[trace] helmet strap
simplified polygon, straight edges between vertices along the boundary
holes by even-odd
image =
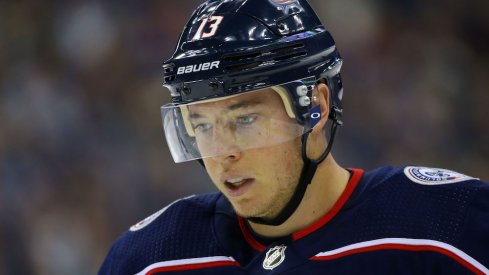
[[[308,129],[301,138],[301,151],[304,164],[299,181],[294,193],[289,201],[275,218],[271,219],[264,219],[260,217],[256,217],[248,218],[249,221],[260,224],[275,226],[281,225],[292,216],[292,215],[297,209],[304,197],[307,187],[311,182],[320,163],[326,159],[330,152],[333,144],[337,129],[339,124],[334,119],[331,128],[330,139],[326,149],[325,150],[318,159],[312,160],[307,155],[307,142],[309,135],[312,131],[312,129]]]

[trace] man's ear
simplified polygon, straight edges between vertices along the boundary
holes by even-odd
[[[319,122],[313,127],[312,134],[320,133],[325,126],[327,122],[329,116],[330,108],[329,109],[330,103],[330,93],[329,89],[327,85],[323,83],[318,83],[315,87],[313,91],[312,100],[312,105],[314,106],[318,104],[320,105],[321,114],[321,118]]]

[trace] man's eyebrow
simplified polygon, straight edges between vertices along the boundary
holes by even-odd
[[[189,114],[189,118],[192,119],[198,119],[204,117],[198,113],[192,112]]]
[[[234,110],[242,108],[252,107],[258,105],[262,103],[261,101],[253,100],[248,100],[250,101],[245,101],[239,102],[235,104],[228,106],[227,109],[232,110]]]
[[[251,100],[247,101],[242,101],[231,105],[225,108],[228,110],[236,110],[238,109],[252,107],[257,105],[262,104],[262,101],[254,100]],[[190,112],[189,117],[191,119],[198,119],[204,117],[204,116],[198,113],[194,112]]]

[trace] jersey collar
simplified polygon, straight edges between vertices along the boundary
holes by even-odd
[[[332,219],[338,214],[348,200],[355,189],[362,176],[364,171],[360,169],[350,168],[348,169],[352,174],[352,175],[345,189],[331,209],[317,221],[311,225],[297,232],[292,234],[291,237],[294,240],[298,240],[314,232],[323,227]],[[255,238],[251,232],[249,227],[245,219],[237,215],[239,225],[244,237],[250,246],[256,250],[261,252],[265,250],[266,246],[262,244]]]

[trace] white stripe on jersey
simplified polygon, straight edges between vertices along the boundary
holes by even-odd
[[[453,246],[446,243],[441,242],[433,240],[423,239],[394,238],[393,238],[383,238],[385,239],[380,239],[363,242],[349,245],[343,247],[328,251],[319,253],[314,257],[325,257],[337,255],[342,253],[346,253],[353,250],[371,247],[379,245],[387,245],[391,244],[395,245],[418,246],[431,246],[443,249],[452,253],[456,255],[478,269],[485,274],[489,274],[489,269],[484,266],[476,260],[464,252]]]
[[[183,259],[167,261],[155,263],[150,265],[140,272],[134,275],[144,275],[151,271],[151,270],[164,267],[171,267],[188,265],[199,264],[204,264],[218,262],[236,262],[234,258],[230,257],[222,256],[215,256],[211,257],[193,258],[187,259]]]

